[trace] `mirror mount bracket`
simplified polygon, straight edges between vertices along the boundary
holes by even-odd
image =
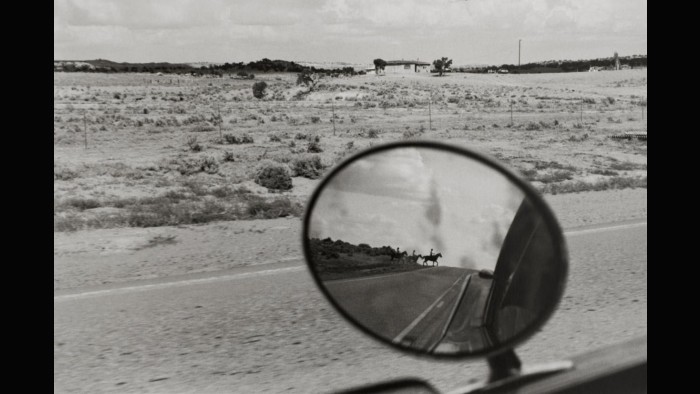
[[[483,394],[497,392],[503,392],[503,390],[513,390],[539,379],[573,368],[573,362],[568,360],[557,361],[536,365],[527,365],[523,366],[519,358],[512,348],[490,357],[487,359],[490,371],[489,378],[485,381],[479,382],[468,385],[449,392],[448,394]]]
[[[490,370],[488,381],[490,383],[499,381],[520,375],[522,364],[516,353],[514,352],[513,348],[508,348],[510,349],[487,358],[487,360]]]

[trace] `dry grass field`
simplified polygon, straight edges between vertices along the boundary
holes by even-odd
[[[136,74],[54,73],[54,232],[104,228],[168,226],[230,220],[273,218],[299,215],[318,178],[338,161],[359,150],[378,143],[406,139],[440,140],[476,149],[494,156],[521,173],[545,194],[646,187],[647,165],[647,141],[611,139],[614,134],[646,130],[647,70],[630,70],[613,72],[522,75],[469,74],[453,73],[440,78],[426,75],[331,77],[321,80],[314,91],[300,97],[295,74],[258,74],[254,79],[212,78],[170,75]],[[291,175],[291,186],[282,184],[280,191],[261,186],[255,180],[275,172],[260,173],[266,166]],[[252,84],[259,81],[268,83],[265,98],[253,98]]]

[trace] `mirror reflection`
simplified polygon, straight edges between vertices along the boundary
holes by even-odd
[[[336,173],[319,195],[307,223],[308,258],[318,277],[336,303],[360,325],[380,336],[399,345],[431,353],[463,353],[487,349],[522,332],[556,299],[557,263],[552,245],[552,238],[539,213],[521,190],[498,171],[467,156],[427,147],[400,147],[363,156]]]

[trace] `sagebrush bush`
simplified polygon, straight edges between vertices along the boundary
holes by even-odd
[[[194,152],[198,152],[203,150],[203,146],[199,144],[196,136],[192,136],[187,140],[187,144],[190,150]]]
[[[224,142],[228,144],[237,144],[239,143],[239,139],[235,136],[230,134],[225,134],[223,135],[224,139]]]
[[[54,169],[54,170],[54,180],[65,180],[63,181],[71,180],[79,176],[77,172],[70,169],[64,168]]]
[[[257,198],[251,198],[246,209],[247,214],[254,218],[259,218],[270,219],[289,216],[298,216],[301,212],[301,205],[292,203],[288,198],[279,198],[272,201],[266,201],[259,197]]]
[[[223,135],[224,139],[224,142],[228,144],[243,144],[254,143],[254,141],[252,137],[246,134],[243,134],[240,138],[231,134],[225,134]]]
[[[572,142],[581,142],[587,140],[589,137],[588,133],[584,133],[582,136],[578,137],[575,135],[570,136],[568,140]]]
[[[87,198],[70,198],[64,201],[63,201],[62,205],[71,207],[77,209],[81,211],[89,209],[99,208],[101,205],[99,201],[95,199]]]
[[[616,161],[612,163],[608,166],[613,170],[624,171],[628,171],[635,170],[643,168],[643,165],[628,161],[618,162],[620,161]]]
[[[538,173],[536,169],[520,169],[520,173],[522,174],[524,178],[530,181],[532,181],[536,180],[537,176]]]
[[[405,130],[403,133],[403,137],[404,139],[408,139],[416,137],[418,137],[422,134],[418,131],[410,130]]]
[[[618,172],[613,170],[603,169],[598,168],[590,171],[591,174],[595,174],[607,176],[618,176],[619,174]]]
[[[534,180],[544,183],[552,183],[559,182],[572,179],[574,174],[570,171],[566,170],[557,170],[548,174],[544,174],[538,177]]]
[[[541,130],[541,125],[537,123],[533,122],[529,122],[526,126],[525,129],[529,131]]]
[[[308,144],[307,148],[307,152],[312,153],[319,153],[323,152],[323,149],[322,149],[317,141],[312,141]]]
[[[189,159],[180,159],[175,162],[176,170],[182,175],[190,175],[195,174],[201,172],[205,172],[210,174],[214,174],[218,173],[219,169],[218,161],[212,157],[203,157],[205,158]]]
[[[598,191],[614,189],[641,188],[647,188],[647,177],[635,177],[614,176],[595,182],[587,182],[583,181],[567,182],[546,184],[539,188],[540,192],[545,193],[557,194],[572,193],[576,193],[586,191]]]
[[[366,134],[368,138],[377,138],[379,134],[379,130],[372,128],[367,131],[367,134]]]
[[[285,165],[267,160],[260,164],[256,172],[254,182],[271,190],[288,190],[292,188],[292,179],[289,168]]]
[[[291,167],[293,176],[300,176],[305,177],[311,179],[315,179],[319,178],[322,174],[325,167],[322,163],[320,157],[316,155],[307,157],[298,158],[293,161]]]
[[[199,167],[201,172],[205,172],[210,174],[214,174],[218,173],[219,169],[219,165],[217,160],[213,157],[205,157],[199,161]]]
[[[267,83],[263,81],[259,81],[259,82],[254,83],[252,88],[254,97],[260,99],[264,97],[266,93],[265,90],[267,87]]]
[[[226,151],[224,152],[223,161],[226,162],[235,162],[235,157],[232,151]]]

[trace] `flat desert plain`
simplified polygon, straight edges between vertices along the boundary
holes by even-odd
[[[611,138],[626,132],[647,132],[647,70],[587,73],[512,75],[477,74],[329,77],[320,80],[313,91],[298,85],[294,74],[257,74],[254,79],[215,78],[144,74],[54,73],[54,295],[165,281],[174,276],[194,277],[288,266],[302,258],[301,233],[303,207],[324,173],[349,155],[374,144],[405,139],[436,140],[467,147],[492,155],[527,179],[544,195],[565,231],[647,219],[647,140]],[[400,376],[429,376],[440,389],[450,389],[467,378],[486,375],[485,364],[478,360],[467,365],[414,359],[388,350],[345,325],[323,300],[306,272],[285,271],[280,275],[219,283],[218,287],[182,287],[110,297],[63,298],[54,304],[54,391],[61,392],[317,392],[359,384],[358,376],[369,382]],[[571,237],[572,261],[568,288],[555,317],[542,333],[517,350],[529,362],[544,362],[589,350],[646,332],[646,230]],[[291,175],[291,188],[276,191],[255,183],[260,169],[278,166]],[[268,83],[263,99],[253,97],[252,86],[257,81]]]
[[[220,236],[229,240],[217,247],[246,251],[236,259],[252,265],[282,257],[300,255],[299,220],[305,203],[323,174],[348,155],[381,142],[409,139],[438,140],[469,147],[493,156],[528,179],[553,205],[564,227],[631,216],[646,216],[647,141],[611,138],[626,132],[647,132],[647,70],[622,71],[512,75],[453,73],[440,77],[425,75],[369,75],[321,78],[313,90],[296,83],[296,74],[259,74],[251,79],[146,74],[54,73],[54,179],[55,287],[75,286],[85,281],[72,269],[85,253],[101,253],[83,272],[110,271],[124,259],[110,260],[111,253],[149,254],[148,269],[127,270],[136,278],[141,270],[145,276],[217,269],[234,264],[214,246],[199,258],[183,263],[170,261],[166,250],[201,244]],[[256,174],[264,166],[282,166],[292,177],[292,189],[272,190],[255,183]],[[252,85],[263,80],[267,85],[263,99],[253,97]],[[99,279],[108,282],[121,278],[115,273]],[[274,225],[257,219],[277,219]]]
[[[468,147],[495,157],[527,179],[545,196],[565,231],[595,225],[647,219],[647,140],[611,138],[626,132],[647,132],[647,70],[629,70],[588,73],[509,75],[452,73],[441,77],[418,75],[325,77],[312,90],[296,84],[295,74],[257,74],[254,79],[217,78],[146,74],[54,73],[54,292],[71,292],[186,274],[195,275],[302,259],[301,220],[305,203],[325,172],[349,155],[375,144],[406,139],[435,140]],[[535,338],[522,349],[534,360],[551,360],[549,339],[557,338],[561,355],[588,350],[645,330],[646,270],[604,290],[590,284],[608,274],[593,275],[598,260],[608,262],[590,245],[579,242],[572,251],[586,254],[573,269],[559,319],[546,327],[553,336]],[[148,391],[147,384],[126,390],[122,376],[76,350],[87,345],[71,341],[77,328],[60,328],[55,348],[55,384],[66,391],[109,386],[115,391]],[[289,374],[277,377],[275,367],[261,375],[229,375],[226,389],[260,391],[262,386],[280,392],[296,375],[294,349],[282,346],[273,359]],[[588,340],[583,327],[574,339],[568,320],[599,307],[586,296],[614,294],[605,303],[618,306],[595,323],[599,329]],[[358,344],[360,334],[318,329],[294,343],[313,344],[308,351],[317,354],[313,346],[327,346],[329,354],[337,354],[337,340],[346,340],[348,348]],[[281,167],[291,175],[291,188],[276,191],[255,183],[261,168]],[[251,329],[259,336],[283,324],[265,310],[288,315],[261,296],[261,304],[252,304],[266,320],[272,319],[269,327],[252,317]],[[337,388],[351,384],[358,373],[371,380],[384,378],[384,372],[364,367],[341,376],[336,370],[329,374]],[[433,368],[427,361],[416,362],[371,346],[382,361]],[[172,378],[159,388],[164,392],[180,392],[186,383]],[[632,310],[620,298],[629,283],[636,285]],[[254,98],[251,86],[260,80],[268,84],[263,99]],[[251,350],[249,355],[234,360],[240,363],[257,363],[263,350]],[[193,367],[183,370],[199,377],[192,390],[211,375]],[[155,372],[137,363],[128,376]],[[613,264],[605,269],[625,273],[631,269]],[[194,364],[217,364],[204,354]],[[464,371],[457,364],[451,376],[464,378]],[[357,369],[367,361],[366,354],[357,354]],[[248,300],[228,300],[244,309]],[[445,377],[441,387],[448,388],[454,381]],[[306,331],[290,330],[287,335],[305,335]],[[301,301],[295,308],[317,308]],[[62,302],[60,312],[75,305]],[[154,350],[161,337],[154,334]],[[95,382],[85,384],[88,374]],[[638,249],[645,255],[646,243]]]

